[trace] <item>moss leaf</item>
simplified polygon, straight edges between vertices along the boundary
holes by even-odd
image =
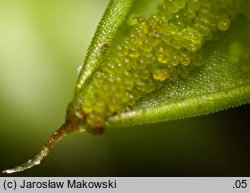
[[[158,90],[149,94],[138,101],[130,110],[114,116],[109,117],[107,125],[111,126],[132,125],[174,120],[203,115],[238,106],[250,102],[250,26],[249,21],[243,16],[238,16],[228,31],[227,31],[218,38],[208,42],[203,46],[202,50],[204,58],[201,62],[201,66],[195,70],[186,78],[180,79],[176,81],[169,82]],[[142,1],[123,0],[121,1],[111,0],[109,5],[99,26],[91,45],[77,84],[77,90],[86,94],[91,87],[91,76],[101,63],[105,55],[101,51],[105,42],[112,44],[118,33],[124,33],[128,27],[125,21],[128,15],[149,15],[155,11],[159,0],[154,2],[146,0]],[[73,102],[76,106],[80,104],[76,102],[80,96],[77,91],[76,96]],[[82,98],[84,94],[80,94]]]

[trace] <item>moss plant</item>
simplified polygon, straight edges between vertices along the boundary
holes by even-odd
[[[165,0],[153,6],[149,0],[141,2],[130,0],[111,0],[109,5],[99,25],[80,73],[75,92],[75,96],[68,108],[66,120],[59,130],[55,132],[39,154],[33,159],[17,167],[4,171],[8,173],[22,171],[40,163],[43,158],[47,156],[54,144],[67,135],[75,131],[86,131],[96,134],[102,134],[106,127],[173,120],[210,113],[250,102],[250,68],[249,63],[250,27],[247,15],[250,6],[247,0]],[[137,9],[138,5],[143,9]]]

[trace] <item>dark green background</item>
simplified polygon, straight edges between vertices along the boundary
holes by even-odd
[[[99,21],[107,4],[108,0],[16,0],[0,0],[0,7],[0,142],[0,170],[14,166],[34,156],[52,133],[63,122],[67,106],[72,98],[77,75],[76,70],[84,58],[86,51]],[[241,107],[207,116],[178,121],[133,127],[114,128],[107,130],[105,135],[97,137],[86,133],[78,134],[73,134],[58,144],[49,157],[40,166],[16,175],[19,176],[250,176],[250,128],[249,123],[250,111],[249,104]]]

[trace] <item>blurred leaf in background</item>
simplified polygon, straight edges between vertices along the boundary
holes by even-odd
[[[0,170],[13,166],[33,156],[40,148],[51,134],[64,120],[67,105],[72,100],[77,74],[77,68],[84,58],[88,46],[95,31],[97,25],[108,3],[108,0],[59,0],[39,0],[35,1],[29,0],[0,0],[0,129],[1,133],[0,140],[1,149],[0,154]],[[87,134],[75,134],[67,138],[58,145],[42,165],[33,169],[14,175],[25,176],[234,176],[241,175],[250,176],[250,157],[249,153],[250,129],[248,122],[250,111],[249,104],[243,107],[198,118],[141,126],[114,128],[108,130],[105,135],[98,137]]]

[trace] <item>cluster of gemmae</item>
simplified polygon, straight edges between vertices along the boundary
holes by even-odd
[[[133,106],[136,101],[149,93],[154,91],[169,81],[175,80],[180,77],[185,77],[193,67],[198,66],[202,57],[199,51],[206,41],[212,40],[219,34],[228,30],[233,19],[239,11],[239,7],[243,0],[166,0],[158,6],[158,10],[155,15],[148,17],[129,17],[127,21],[129,28],[128,32],[120,37],[116,38],[110,50],[100,66],[95,72],[92,77],[92,85],[91,89],[86,95],[83,100],[82,111],[87,114],[87,124],[93,128],[104,127],[108,117],[112,115],[117,114]]]

